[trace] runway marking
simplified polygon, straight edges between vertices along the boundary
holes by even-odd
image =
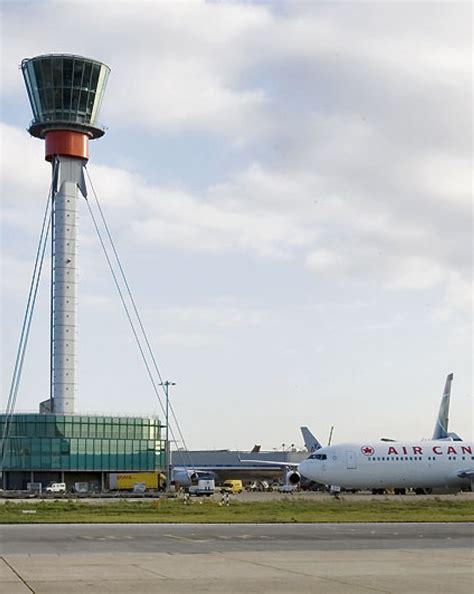
[[[165,537],[177,540],[191,543],[195,544],[196,543],[206,543],[210,541],[206,540],[196,539],[186,537],[168,534],[164,534]]]
[[[25,580],[15,569],[3,556],[0,558],[7,566],[19,579],[32,594],[35,594],[35,592],[29,585]]]
[[[107,540],[134,540],[135,538],[136,537],[126,535],[120,536],[111,535],[101,536],[100,536],[78,535],[77,539],[92,540],[104,541]]]

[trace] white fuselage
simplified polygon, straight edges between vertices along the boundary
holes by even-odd
[[[457,475],[471,472],[474,467],[474,447],[473,442],[453,441],[387,442],[373,442],[340,444],[319,449],[299,464],[298,469],[303,476],[322,484],[356,489],[401,488],[461,487],[470,485],[470,479]]]

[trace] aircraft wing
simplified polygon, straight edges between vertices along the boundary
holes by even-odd
[[[245,463],[257,464],[264,466],[269,466],[285,468],[298,468],[299,462],[295,463],[289,462],[274,461],[266,460],[261,460],[241,459],[239,458],[240,462]]]

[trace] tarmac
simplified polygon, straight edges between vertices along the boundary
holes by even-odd
[[[8,525],[0,527],[0,594],[42,594],[98,592],[102,594],[206,593],[323,593],[331,594],[369,592],[398,593],[466,593],[474,590],[473,547],[474,525],[469,523],[451,524],[337,524],[195,525]]]

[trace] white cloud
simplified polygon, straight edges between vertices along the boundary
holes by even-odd
[[[179,323],[185,326],[193,325],[204,326],[216,329],[227,327],[228,328],[243,326],[247,327],[257,325],[261,323],[264,316],[263,312],[256,310],[243,307],[240,303],[221,303],[217,302],[211,306],[170,308],[164,313],[163,318],[169,320],[170,324]]]
[[[447,286],[443,301],[440,307],[433,312],[433,316],[438,319],[448,319],[458,312],[462,312],[467,315],[464,326],[464,330],[472,341],[472,325],[474,288],[472,274],[470,278],[464,278],[456,273],[450,273],[447,280]]]
[[[336,253],[327,249],[323,248],[311,252],[307,257],[306,264],[309,269],[314,271],[337,270],[341,268],[341,257]]]
[[[167,246],[184,251],[217,253],[221,252],[254,254],[263,257],[302,260],[308,270],[334,278],[341,275],[352,282],[378,281],[388,289],[418,290],[442,286],[449,292],[452,279],[463,279],[469,269],[469,258],[464,255],[468,249],[469,233],[454,236],[444,228],[461,229],[466,223],[464,215],[465,202],[460,195],[460,186],[451,187],[450,194],[459,198],[461,209],[450,208],[450,222],[444,217],[435,218],[430,210],[424,219],[422,213],[427,207],[425,194],[412,197],[411,211],[420,213],[408,219],[400,204],[372,195],[360,184],[351,195],[342,185],[338,188],[335,179],[328,180],[326,168],[317,173],[288,169],[284,172],[275,171],[255,162],[223,183],[212,185],[199,193],[182,188],[149,184],[141,175],[108,166],[90,166],[90,173],[104,211],[113,229],[138,246]],[[24,161],[17,159],[5,172],[3,185],[7,190],[3,206],[4,221],[10,226],[36,233],[39,223],[22,213],[33,203],[40,214],[38,198],[45,181],[45,164],[33,167],[27,176],[22,175]],[[2,126],[2,136],[18,155],[28,154],[33,163],[40,159],[27,134],[8,126]],[[85,275],[100,276],[94,259],[88,255],[89,246],[96,245],[96,239],[89,236],[93,229],[83,215],[80,225],[82,246],[87,247],[83,262]],[[465,300],[451,301],[462,308]],[[18,207],[17,195],[25,201]],[[432,206],[440,202],[435,196]],[[88,199],[95,204],[91,192]]]
[[[415,256],[408,256],[399,260],[394,266],[386,284],[389,288],[398,289],[430,289],[440,284],[443,279],[443,270],[441,266],[432,260]]]

